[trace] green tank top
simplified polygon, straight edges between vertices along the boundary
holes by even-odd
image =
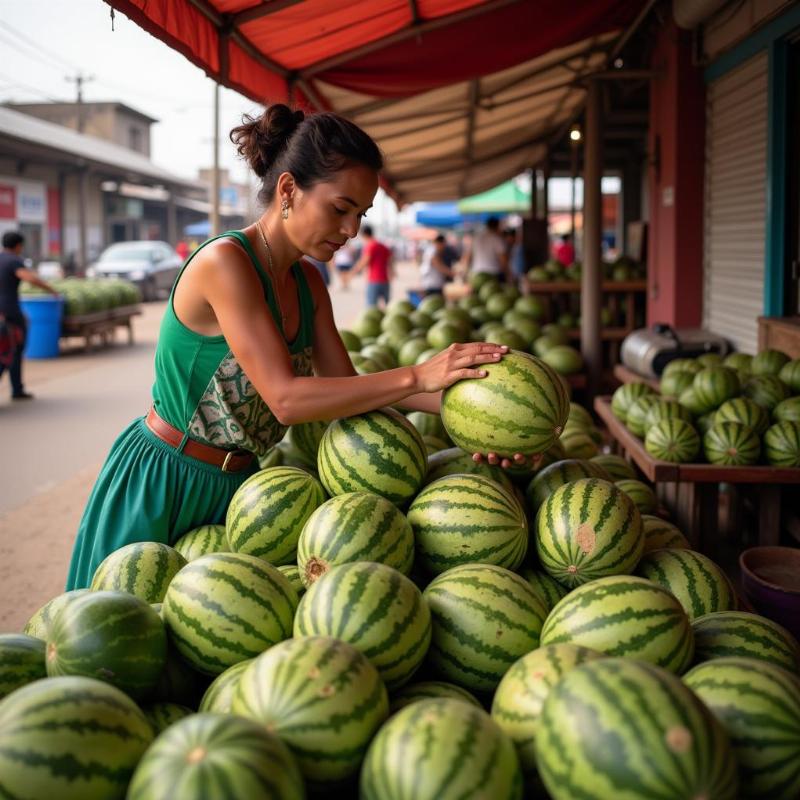
[[[282,438],[286,429],[275,417],[239,365],[223,335],[207,336],[192,331],[177,318],[173,306],[175,286],[173,287],[161,326],[155,357],[155,383],[153,389],[153,404],[159,416],[197,441],[228,449],[244,449],[261,457]],[[314,309],[312,295],[299,262],[292,266],[299,297],[300,323],[296,340],[287,343],[295,374],[299,376],[313,375],[311,356]],[[277,326],[286,339],[272,285],[245,235],[240,231],[228,231],[203,243],[186,261],[176,281],[176,287],[184,271],[198,251],[209,243],[223,237],[235,238],[246,250],[263,285],[266,300]]]

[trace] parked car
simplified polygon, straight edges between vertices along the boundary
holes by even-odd
[[[173,248],[164,241],[131,241],[113,244],[104,250],[97,261],[87,269],[87,277],[127,279],[138,286],[144,300],[156,300],[161,293],[170,291],[176,279],[182,264],[181,260]]]

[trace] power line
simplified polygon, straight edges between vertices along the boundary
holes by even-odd
[[[36,51],[47,57],[60,63],[59,69],[67,69],[73,72],[77,72],[77,67],[67,60],[50,49],[46,51],[41,51],[41,43],[37,42],[23,32],[17,29],[4,20],[0,20],[0,27],[4,28],[14,36],[30,45]]]
[[[21,54],[35,61],[41,65],[62,72],[64,71],[64,67],[44,59],[40,51],[31,52],[27,47],[8,35],[0,32],[0,40]]]
[[[16,78],[0,73],[0,79],[7,81],[10,86],[19,88],[46,98],[49,102],[64,102],[47,94],[41,90],[27,84],[21,82]]]

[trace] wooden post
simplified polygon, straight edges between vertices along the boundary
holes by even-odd
[[[602,168],[602,108],[601,85],[598,81],[592,80],[588,83],[584,173],[583,256],[581,307],[581,349],[587,372],[587,393],[590,401],[599,394],[602,376],[601,304],[602,258],[602,197],[601,190]]]
[[[215,236],[221,232],[220,219],[220,185],[219,162],[219,124],[220,108],[219,83],[214,82],[213,139],[213,158],[211,200],[212,211],[210,223],[210,235]]]

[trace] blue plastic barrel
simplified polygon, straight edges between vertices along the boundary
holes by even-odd
[[[20,304],[24,313],[28,320],[28,329],[24,357],[32,359],[40,359],[53,358],[59,356],[59,341],[63,308],[63,298],[47,295],[20,298]]]

